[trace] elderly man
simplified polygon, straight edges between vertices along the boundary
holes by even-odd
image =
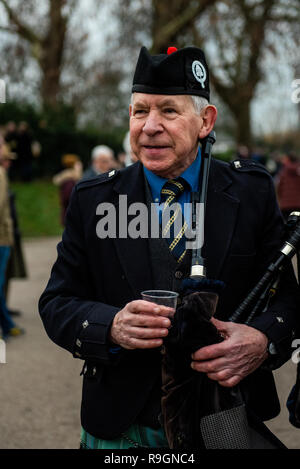
[[[93,178],[101,174],[106,172],[115,167],[115,163],[114,154],[112,149],[105,145],[100,145],[95,147],[92,151],[91,158],[91,165],[84,173],[82,179],[88,179]]]
[[[96,179],[79,183],[74,193],[68,213],[66,227],[49,283],[40,300],[40,312],[47,332],[52,340],[85,362],[83,366],[83,392],[81,412],[82,430],[82,448],[123,448],[141,445],[151,447],[168,446],[161,423],[161,346],[170,328],[169,308],[140,300],[142,290],[153,289],[178,291],[182,278],[189,275],[190,253],[181,242],[182,232],[172,239],[152,236],[129,236],[138,202],[150,210],[154,203],[155,213],[159,219],[166,192],[183,207],[183,215],[188,219],[184,204],[190,200],[190,193],[200,189],[201,152],[198,142],[209,134],[215,124],[217,109],[209,103],[209,73],[203,52],[199,48],[189,47],[177,51],[171,47],[166,54],[151,56],[145,47],[141,49],[134,77],[130,110],[130,136],[132,149],[139,161],[126,169],[110,172]],[[271,352],[277,352],[278,362],[286,360],[286,349],[293,332],[296,312],[295,297],[296,284],[292,274],[283,280],[281,291],[271,308],[252,321],[251,327],[226,321],[269,264],[275,250],[280,244],[282,221],[277,205],[271,178],[264,169],[250,161],[228,165],[213,159],[210,173],[206,214],[204,255],[207,260],[207,277],[224,281],[226,286],[220,297],[215,323],[225,338],[224,343],[202,348],[191,357],[191,367],[230,388],[241,381],[247,391],[247,405],[262,419],[272,418],[279,412],[279,404],[271,371],[260,368]],[[109,228],[105,237],[102,228],[107,224]],[[112,217],[105,218],[108,210]],[[180,189],[175,194],[174,186]]]

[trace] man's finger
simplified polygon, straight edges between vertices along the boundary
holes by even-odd
[[[121,345],[125,348],[132,349],[148,349],[160,347],[163,343],[163,339],[144,339],[146,340],[135,338],[130,338],[129,340],[128,338],[126,345]]]
[[[230,358],[226,357],[222,357],[216,359],[204,361],[192,361],[193,366],[192,367],[198,371],[200,372],[207,373],[215,373],[223,370],[227,368],[230,364]]]
[[[155,316],[146,314],[132,314],[132,315],[129,320],[128,323],[133,326],[147,327],[154,328],[168,328],[171,326],[171,322],[169,318],[159,316]]]
[[[163,329],[155,328],[154,329],[141,327],[131,327],[128,332],[131,337],[141,339],[153,339],[166,337],[168,334],[168,329],[164,328]]]
[[[228,351],[228,347],[227,340],[223,342],[203,347],[192,354],[192,359],[195,360],[209,360],[225,356]]]
[[[145,313],[164,316],[167,317],[171,315],[174,311],[172,308],[161,305],[159,305],[143,300],[136,300],[131,302],[127,304],[128,310],[129,312],[138,314]]]
[[[227,322],[221,321],[217,319],[212,317],[211,320],[211,321],[215,327],[216,327],[219,332],[224,333],[224,335],[231,331],[232,327],[231,327],[233,323],[231,322]]]
[[[207,376],[211,379],[219,382],[222,381],[228,381],[231,377],[232,379],[234,375],[231,369],[226,369],[216,373],[208,373]]]
[[[237,375],[234,376],[228,379],[224,380],[222,380],[218,381],[221,386],[226,387],[231,387],[235,386],[241,381],[242,377]]]

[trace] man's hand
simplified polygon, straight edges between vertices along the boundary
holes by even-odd
[[[142,300],[136,300],[129,303],[121,310],[117,313],[113,321],[110,333],[110,339],[113,343],[117,344],[126,349],[149,349],[161,346],[163,342],[163,338],[168,335],[168,329],[172,323],[168,317],[173,310],[171,308]]]
[[[231,322],[223,322],[213,318],[212,322],[222,334],[224,337],[224,341],[220,343],[204,347],[196,351],[192,356],[192,368],[197,371],[206,373],[210,379],[218,381],[220,385],[227,387],[231,387],[236,385],[245,377],[258,368],[267,357],[267,347],[268,339],[263,333],[251,327],[242,324],[238,324]]]

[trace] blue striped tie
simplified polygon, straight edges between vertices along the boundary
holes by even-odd
[[[181,208],[177,200],[187,187],[188,183],[182,178],[178,178],[176,179],[171,179],[165,183],[161,191],[161,203],[163,203],[162,215],[162,219],[164,222],[164,214],[168,207],[171,207],[173,203],[177,202],[177,206],[172,215],[164,225],[162,229],[162,234],[166,239],[170,250],[179,263],[181,261],[186,253],[185,246],[186,243],[185,232],[187,228],[187,223],[185,222]],[[176,233],[176,225],[180,225],[178,229]],[[169,237],[166,236],[169,231]],[[180,224],[178,222],[181,220]]]

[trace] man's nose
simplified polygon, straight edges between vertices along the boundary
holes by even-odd
[[[155,134],[163,131],[163,127],[159,115],[156,111],[150,111],[146,119],[146,121],[144,125],[143,130],[147,135],[151,136]]]

